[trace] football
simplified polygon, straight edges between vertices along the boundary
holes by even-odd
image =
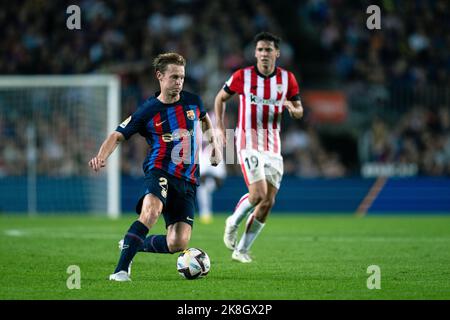
[[[190,248],[185,250],[178,256],[177,263],[177,268],[178,272],[183,278],[191,280],[206,276],[209,272],[210,268],[210,260],[208,255],[203,250],[196,248]]]

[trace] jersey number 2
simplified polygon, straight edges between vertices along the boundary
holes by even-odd
[[[166,178],[162,177],[160,177],[159,180],[159,185],[161,188],[161,195],[165,198],[167,198],[167,188],[168,182]]]

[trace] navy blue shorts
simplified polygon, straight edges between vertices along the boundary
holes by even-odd
[[[173,176],[159,169],[152,169],[145,177],[141,196],[136,206],[136,213],[140,215],[144,197],[148,194],[152,194],[160,199],[163,204],[163,208],[162,212],[166,225],[166,229],[170,225],[181,221],[193,226],[194,216],[196,205],[196,185],[182,179]]]

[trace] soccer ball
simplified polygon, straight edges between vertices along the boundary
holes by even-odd
[[[206,276],[210,269],[210,260],[208,255],[203,250],[196,248],[190,248],[185,250],[178,256],[177,263],[177,268],[178,272],[183,278],[191,280]]]

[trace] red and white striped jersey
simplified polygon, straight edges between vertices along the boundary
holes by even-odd
[[[290,72],[279,67],[278,66],[270,76],[264,76],[258,71],[256,66],[251,66],[236,71],[225,84],[224,90],[230,94],[238,93],[240,98],[238,122],[235,139],[236,147],[238,152],[243,149],[255,149],[259,151],[266,151],[280,155],[280,135],[281,115],[284,109],[283,104],[284,100],[299,100],[299,87],[294,75]]]

